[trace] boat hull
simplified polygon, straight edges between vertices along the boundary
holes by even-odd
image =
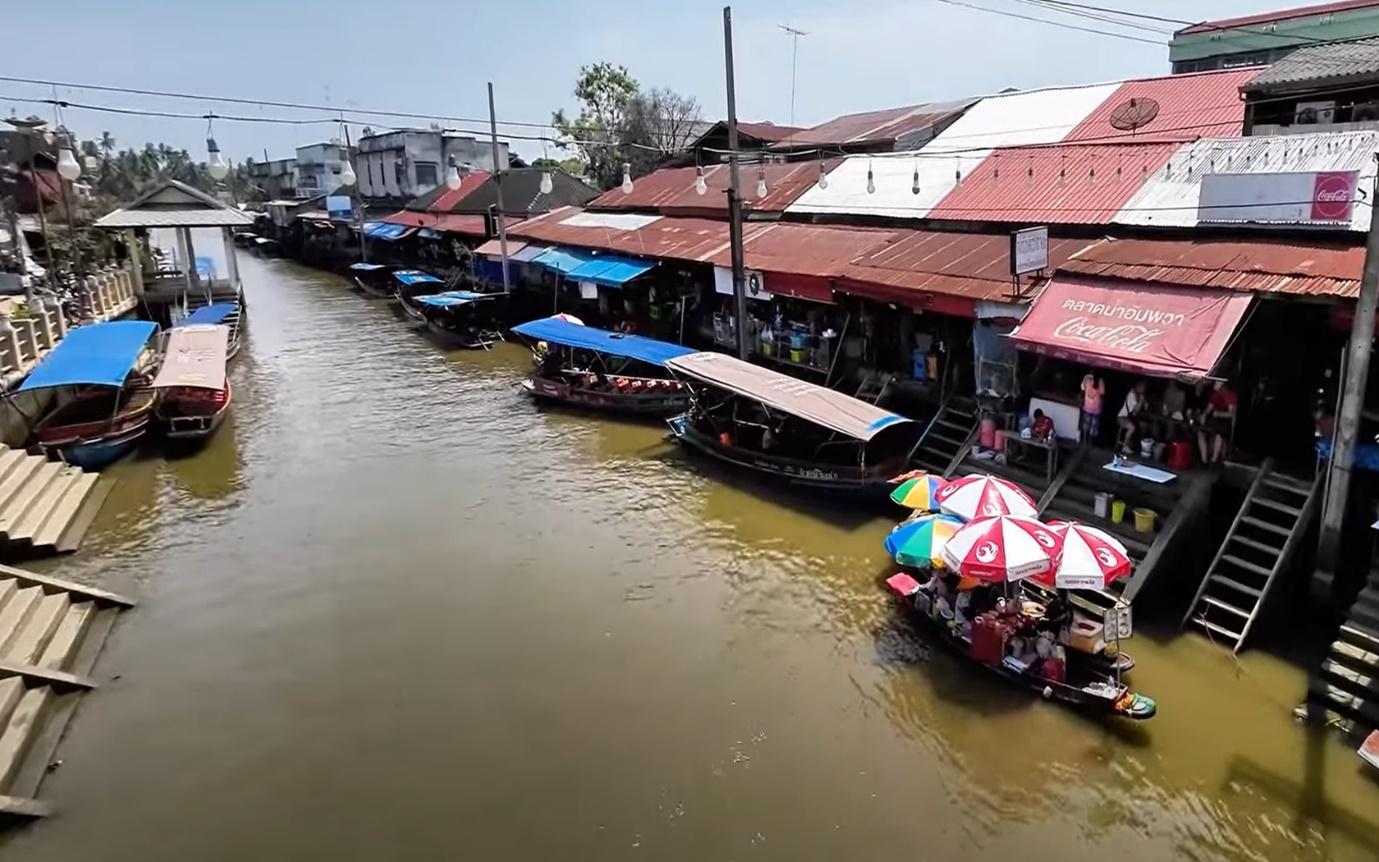
[[[233,389],[227,382],[224,401],[211,411],[199,410],[166,396],[160,403],[156,414],[163,427],[163,434],[169,441],[201,442],[213,435],[229,413],[233,396]]]
[[[402,313],[404,324],[415,331],[424,331],[428,325],[428,318],[421,309],[405,295],[399,295],[399,307]]]
[[[525,390],[537,400],[585,410],[651,418],[663,418],[684,412],[689,406],[692,395],[686,390],[671,392],[633,393],[581,387],[559,380],[534,376],[522,384]]]
[[[49,457],[87,469],[99,469],[116,461],[133,451],[149,430],[157,400],[156,394],[150,391],[133,392],[114,416],[105,419],[64,422],[64,415],[82,408],[82,399],[65,406],[42,421],[36,429],[37,444]]]
[[[439,345],[448,349],[487,349],[495,342],[501,340],[501,336],[496,330],[480,329],[465,331],[451,329],[428,317],[426,324],[426,333]]]

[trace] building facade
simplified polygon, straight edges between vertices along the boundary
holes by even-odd
[[[356,165],[359,196],[370,202],[394,202],[399,205],[428,192],[444,182],[446,169],[452,157],[458,165],[485,172],[494,170],[491,144],[469,136],[454,135],[434,130],[400,130],[359,138]],[[509,163],[508,144],[499,142],[499,169],[506,169]]]
[[[1352,40],[1379,35],[1379,0],[1339,0],[1335,2],[1196,24],[1176,31],[1169,43],[1170,62],[1174,74],[1272,64],[1301,47],[1339,40]]]
[[[298,187],[297,168],[297,161],[295,157],[291,157],[263,162],[255,162],[250,169],[251,181],[270,200],[291,199],[305,196]]]
[[[346,156],[345,148],[338,141],[332,141],[297,147],[295,163],[296,175],[294,197],[314,197],[318,195],[330,193],[341,185],[340,177]]]

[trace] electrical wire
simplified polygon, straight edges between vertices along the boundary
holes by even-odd
[[[1372,38],[1372,36],[1349,37],[1336,39],[1278,32],[1255,28],[1248,24],[1230,25],[1163,17],[1150,14],[1103,6],[1073,2],[1069,0],[1033,0],[1041,5],[1063,7],[1091,12],[1100,12],[1127,17],[1178,25],[1187,28],[1199,27],[1211,32],[1228,33],[1232,32],[1302,41],[1314,44],[1333,44]],[[1171,31],[1174,36],[1181,31]]]
[[[1051,3],[1046,0],[1015,0],[1013,1],[1051,12],[1107,23],[1121,27],[1155,34],[1161,36],[1168,36],[1174,34],[1172,29],[1146,24],[1141,24],[1116,18],[1109,14],[1105,15],[1092,12],[1079,11],[1072,9],[1062,8],[1062,4]]]
[[[1051,26],[1130,41],[1158,46],[1162,46],[1162,42],[1137,36],[1062,22],[979,5],[958,0],[935,0],[941,3],[996,15],[1039,23]]]

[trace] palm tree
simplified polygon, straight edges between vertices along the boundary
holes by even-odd
[[[109,161],[116,147],[116,140],[110,132],[107,130],[102,132],[99,143],[99,147],[106,161]]]

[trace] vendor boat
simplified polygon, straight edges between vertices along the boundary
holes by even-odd
[[[59,388],[58,406],[37,422],[30,437],[50,457],[90,470],[104,467],[132,451],[150,428],[158,393],[148,386],[148,374],[157,358],[149,343],[157,330],[157,324],[143,321],[118,321],[87,325],[72,330],[19,387],[19,392]]]
[[[420,309],[425,318],[427,333],[441,346],[450,349],[486,349],[496,342],[502,340],[502,334],[496,320],[496,303],[504,294],[487,294],[464,290],[419,296],[409,300]]]
[[[195,324],[175,328],[168,333],[163,363],[151,387],[162,394],[155,412],[169,440],[203,441],[211,436],[228,415],[232,398],[232,388],[226,374],[230,328],[223,325]]]
[[[517,325],[512,331],[530,339],[536,346],[534,361],[536,369],[522,387],[537,400],[596,411],[661,418],[683,412],[690,407],[691,395],[688,385],[664,374],[666,360],[695,352],[689,348],[648,338],[585,326],[556,316]],[[646,369],[639,374],[627,373],[639,366]]]
[[[927,592],[912,576],[902,572],[888,578],[886,584],[908,613],[946,649],[993,674],[1039,694],[1046,699],[1094,714],[1111,715],[1137,720],[1151,719],[1157,711],[1155,700],[1131,691],[1114,673],[1106,672],[1104,663],[1070,649],[1057,674],[1051,674],[1043,662],[1006,654],[1006,640],[1018,624],[1011,618],[999,616],[994,612],[978,615],[971,625],[970,635],[963,634],[953,622],[927,609]],[[1021,624],[1034,629],[1043,611],[1042,606],[1026,602]]]
[[[419,270],[400,270],[392,274],[395,281],[394,290],[407,327],[419,331],[426,330],[428,319],[425,307],[416,300],[419,296],[435,294],[445,284],[440,278]]]
[[[690,411],[667,420],[675,439],[686,447],[737,468],[803,488],[879,502],[887,500],[895,476],[900,473],[921,429],[912,421],[845,394],[719,353],[695,353],[666,360],[666,366],[676,375],[689,381],[693,394]]]
[[[394,282],[392,275],[395,268],[388,265],[369,262],[357,262],[350,265],[351,280],[355,288],[369,296],[388,299],[394,296]]]
[[[228,341],[226,355],[227,362],[233,360],[238,354],[241,344],[241,333],[243,322],[243,306],[239,301],[232,302],[219,302],[196,309],[177,325],[181,326],[204,325],[222,325],[228,328]]]

